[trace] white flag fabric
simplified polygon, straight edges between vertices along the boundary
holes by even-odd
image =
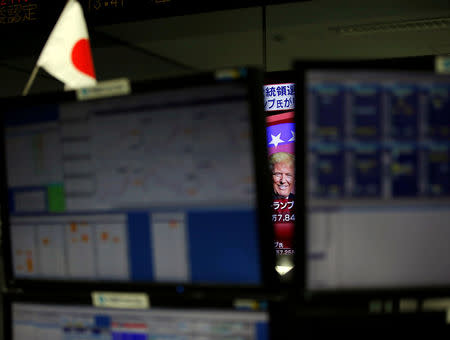
[[[38,60],[37,65],[43,68],[53,76],[65,84],[67,88],[75,88],[92,86],[96,84],[96,79],[89,39],[87,27],[84,17],[82,8],[78,1],[74,0],[69,0],[60,16],[43,49]]]

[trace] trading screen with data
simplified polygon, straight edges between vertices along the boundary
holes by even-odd
[[[305,72],[305,112],[307,116],[306,194],[307,200],[307,236],[306,287],[310,290],[401,288],[406,287],[418,288],[450,285],[450,252],[447,241],[450,237],[450,78],[440,75],[409,72],[377,72],[365,70],[328,70],[312,69]]]
[[[245,80],[206,85],[153,91],[128,96],[81,102],[72,101],[55,104],[31,105],[4,113],[4,126],[9,217],[11,242],[12,272],[16,279],[133,281],[190,283],[261,284],[260,228],[258,217],[251,112],[252,104]]]
[[[267,312],[192,309],[186,310],[155,308],[148,310],[128,310],[106,309],[82,306],[37,304],[25,303],[12,303],[12,340],[23,340],[34,339],[37,334],[40,339],[54,340],[65,339],[105,340],[110,339],[118,340],[177,339],[216,339],[269,340],[269,317]]]

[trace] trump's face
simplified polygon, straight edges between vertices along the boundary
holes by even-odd
[[[292,163],[286,162],[280,162],[275,164],[273,170],[272,175],[274,192],[279,195],[286,197],[290,194],[293,188],[294,184],[294,167]]]

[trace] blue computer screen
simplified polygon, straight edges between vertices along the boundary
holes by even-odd
[[[450,284],[450,252],[446,244],[450,234],[450,78],[442,75],[408,72],[353,70],[317,70],[306,71],[305,112],[308,118],[307,137],[308,152],[307,159],[308,242],[307,287],[312,290],[333,289],[417,287],[444,286]]]
[[[229,81],[208,86],[156,91],[100,100],[28,106],[5,113],[5,140],[12,264],[14,277],[24,279],[132,281],[190,283],[261,284],[260,234],[257,212],[254,164],[250,111],[251,105],[246,83]]]

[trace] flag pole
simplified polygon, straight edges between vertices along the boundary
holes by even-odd
[[[39,66],[36,64],[32,72],[22,93],[22,96],[26,96],[28,93],[33,83],[39,69]],[[66,6],[70,1],[72,0],[68,0],[66,3]]]
[[[22,96],[26,96],[27,95],[32,84],[33,83],[38,71],[39,68],[40,67],[36,64],[24,89],[22,93]]]

